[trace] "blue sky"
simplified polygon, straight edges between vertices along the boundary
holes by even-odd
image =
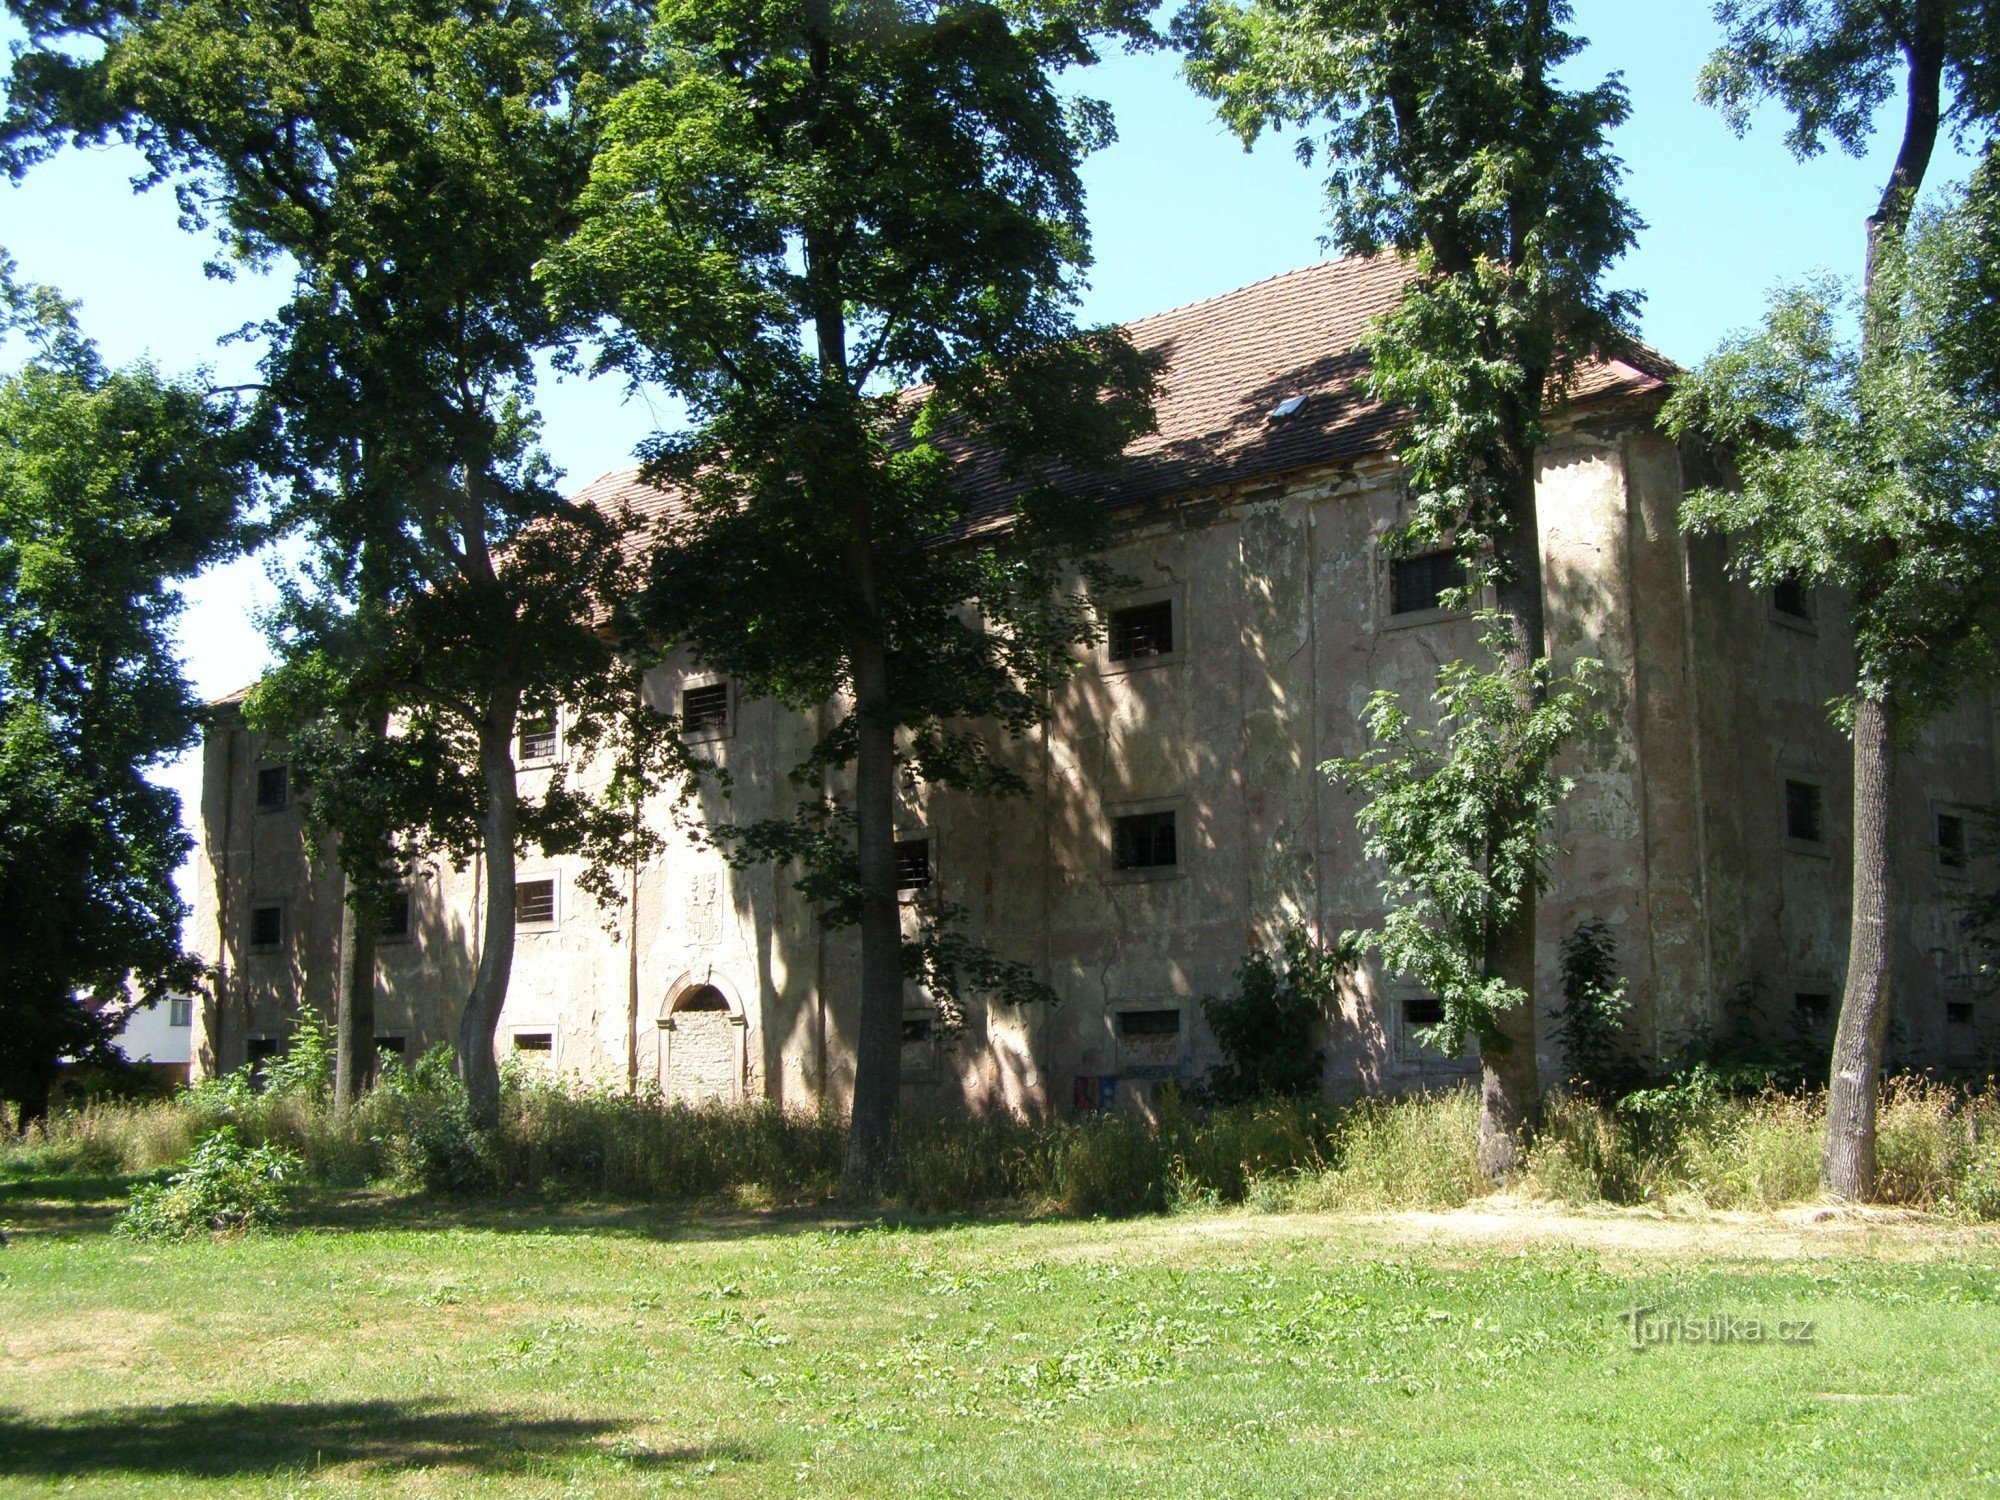
[[[1707,0],[1578,0],[1577,28],[1594,41],[1576,65],[1580,76],[1623,73],[1634,114],[1617,139],[1632,201],[1649,226],[1616,279],[1646,295],[1640,330],[1648,342],[1685,364],[1700,360],[1725,333],[1754,321],[1771,286],[1819,268],[1859,272],[1863,220],[1875,201],[1896,145],[1892,117],[1863,161],[1834,154],[1801,164],[1783,148],[1781,118],[1769,113],[1740,141],[1693,98],[1695,73],[1717,37]],[[1171,56],[1119,57],[1080,78],[1079,86],[1113,103],[1121,139],[1087,165],[1096,262],[1084,312],[1093,320],[1122,321],[1194,301],[1322,258],[1323,203],[1316,177],[1293,159],[1288,139],[1268,139],[1247,155],[1179,79]],[[255,348],[221,340],[274,306],[282,282],[254,276],[223,283],[202,274],[211,242],[179,229],[170,193],[130,191],[137,158],[120,151],[63,154],[15,188],[0,182],[0,239],[29,279],[51,282],[82,301],[84,324],[114,362],[148,354],[168,369],[208,365],[225,381],[251,377]],[[181,637],[198,690],[213,696],[252,681],[266,659],[253,612],[272,595],[262,560],[244,560],[191,586]],[[670,410],[664,401],[629,400],[616,382],[571,380],[548,384],[543,401],[548,449],[576,484],[621,463]],[[1966,162],[1947,150],[1932,167],[1933,184],[1963,176]],[[191,789],[191,766],[179,766],[167,778]]]

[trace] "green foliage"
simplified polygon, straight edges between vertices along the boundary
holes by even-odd
[[[1360,947],[1351,934],[1329,948],[1317,945],[1303,925],[1292,925],[1283,932],[1279,959],[1260,949],[1247,954],[1239,971],[1239,992],[1231,997],[1205,997],[1201,1003],[1203,1016],[1225,1060],[1211,1069],[1200,1090],[1203,1098],[1223,1105],[1276,1097],[1317,1095],[1321,1088],[1324,1055],[1315,1041],[1342,976],[1352,971]]]
[[[334,1063],[333,1035],[317,1010],[302,1006],[285,1049],[265,1065],[264,1084],[267,1091],[278,1096],[295,1096],[315,1102],[325,1102],[332,1086]]]
[[[1935,60],[1949,94],[1949,105],[1961,122],[1990,118],[2000,97],[2000,43],[1987,6],[1979,0],[1719,0],[1714,9],[1725,39],[1702,68],[1698,86],[1700,100],[1718,108],[1737,135],[1746,133],[1757,106],[1774,99],[1793,117],[1786,143],[1801,159],[1818,155],[1829,141],[1857,158],[1864,153],[1883,107],[1898,91],[1900,70],[1916,55]]]
[[[1520,526],[1522,463],[1540,439],[1542,413],[1578,360],[1621,338],[1638,299],[1603,287],[1605,273],[1630,247],[1641,224],[1619,194],[1623,171],[1607,142],[1629,109],[1617,77],[1583,89],[1557,81],[1586,44],[1568,31],[1570,5],[1496,0],[1446,6],[1386,7],[1363,0],[1211,0],[1188,7],[1175,26],[1191,79],[1248,145],[1266,130],[1298,129],[1300,159],[1325,164],[1334,241],[1349,253],[1395,252],[1413,258],[1418,274],[1398,309],[1381,319],[1366,341],[1370,393],[1411,413],[1398,445],[1417,503],[1416,534],[1434,541],[1458,541],[1476,563],[1497,533]]]
[[[291,1201],[303,1165],[295,1154],[271,1145],[246,1146],[233,1128],[223,1127],[201,1140],[183,1168],[161,1183],[136,1187],[116,1226],[118,1233],[147,1240],[176,1240],[212,1232],[266,1228],[278,1221]]]
[[[1330,761],[1322,769],[1347,789],[1368,797],[1357,815],[1366,853],[1386,866],[1387,917],[1382,929],[1360,934],[1356,941],[1381,953],[1389,970],[1412,976],[1442,1001],[1443,1019],[1427,1039],[1450,1054],[1462,1050],[1469,1036],[1490,1036],[1498,1013],[1527,999],[1487,963],[1494,933],[1545,880],[1542,834],[1572,782],[1555,769],[1561,749],[1598,724],[1591,703],[1596,663],[1585,658],[1559,677],[1545,660],[1524,672],[1503,660],[1493,672],[1461,660],[1440,667],[1435,728],[1417,725],[1392,691],[1374,693],[1363,716],[1374,744],[1359,757]],[[1501,621],[1484,616],[1496,657]]]
[[[172,630],[182,604],[176,585],[232,551],[251,490],[244,434],[231,403],[211,399],[199,378],[168,378],[147,364],[108,370],[76,324],[72,308],[49,289],[17,286],[0,255],[0,340],[18,333],[29,346],[24,362],[0,378],[0,1095],[40,1112],[60,1058],[100,1059],[133,1000],[194,986],[200,966],[180,948],[181,904],[172,877],[188,848],[177,797],[147,776],[195,738],[198,706],[177,660]]]
[[[1603,918],[1589,918],[1579,923],[1559,944],[1559,965],[1562,977],[1563,1004],[1550,1012],[1569,1070],[1570,1086],[1593,1095],[1610,1092],[1632,1069],[1622,1052],[1623,1025],[1631,1004],[1616,966],[1616,942]]]
[[[997,748],[1028,730],[1097,628],[1086,591],[1107,575],[1087,558],[1104,537],[1103,493],[1125,444],[1149,427],[1153,371],[1118,330],[1080,330],[1073,319],[1088,258],[1080,160],[1111,137],[1104,106],[1062,98],[1054,74],[1094,61],[1103,36],[1145,36],[1144,5],[1010,6],[983,0],[666,1],[656,12],[646,75],[611,100],[576,230],[541,266],[553,303],[604,331],[600,366],[664,385],[687,402],[693,425],[649,444],[647,471],[682,501],[663,522],[640,614],[657,638],[682,642],[753,695],[817,717],[818,741],[794,775],[808,796],[796,820],[711,832],[739,858],[799,862],[823,923],[860,926],[862,991],[854,1107],[857,1172],[876,1173],[897,1104],[893,1039],[908,974],[937,983],[948,1023],[966,985],[1020,999],[1040,992],[1021,966],[979,956],[942,903],[923,909],[924,936],[905,953],[894,887],[893,824],[897,784],[1009,795],[1026,789]],[[826,781],[851,764],[851,803],[829,808]]]
[[[1907,724],[1950,705],[1966,681],[1995,660],[1996,564],[2000,564],[2000,400],[1987,339],[2000,317],[2000,201],[1990,166],[1963,199],[1919,218],[1907,249],[1892,243],[1880,251],[1868,302],[1829,276],[1777,292],[1761,329],[1731,338],[1675,392],[1663,418],[1670,432],[1716,442],[1732,455],[1736,483],[1700,489],[1683,502],[1683,523],[1692,531],[1730,536],[1732,568],[1758,587],[1789,579],[1846,591],[1853,623],[1859,692],[1892,695]]]

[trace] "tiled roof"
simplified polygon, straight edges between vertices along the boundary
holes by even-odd
[[[1399,410],[1364,396],[1359,385],[1366,363],[1355,347],[1370,322],[1395,306],[1413,273],[1407,263],[1386,255],[1323,262],[1128,324],[1125,328],[1140,349],[1159,353],[1165,361],[1155,408],[1157,431],[1132,444],[1121,476],[1103,493],[1107,503],[1126,504],[1338,462],[1387,449],[1401,417]],[[1585,366],[1570,393],[1572,400],[1590,401],[1657,391],[1674,372],[1671,363],[1640,346]],[[675,497],[641,481],[637,467],[608,472],[577,493],[578,503],[630,506],[647,523],[675,510]],[[977,496],[969,529],[977,531],[1005,521],[1010,488],[974,462],[965,476]],[[1289,416],[1273,417],[1274,409],[1295,398],[1302,402]]]

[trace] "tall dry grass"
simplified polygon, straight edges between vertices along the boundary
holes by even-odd
[[[428,1059],[407,1072],[397,1069],[350,1111],[335,1112],[314,1077],[260,1093],[242,1077],[192,1091],[171,1102],[90,1105],[0,1146],[0,1176],[149,1174],[181,1161],[207,1135],[227,1125],[247,1144],[296,1152],[310,1181],[333,1188],[386,1182],[437,1194],[529,1193],[641,1202],[725,1201],[758,1207],[826,1201],[838,1191],[844,1130],[836,1115],[789,1112],[769,1103],[716,1108],[517,1078],[505,1092],[501,1127],[489,1136],[473,1131],[444,1060]],[[1119,1115],[1060,1122],[918,1117],[903,1123],[891,1200],[926,1214],[1011,1209],[1057,1215],[1116,1215],[1246,1203],[1273,1210],[1460,1206],[1491,1190],[1476,1164],[1476,1097],[1466,1089],[1346,1104],[1282,1100],[1194,1112],[1169,1099],[1156,1123]],[[1681,1203],[1718,1208],[1768,1208],[1817,1199],[1824,1098],[1813,1092],[1736,1095],[1698,1069],[1666,1086],[1607,1102],[1551,1095],[1516,1191],[1571,1203]],[[2000,1218],[2000,1097],[1906,1077],[1886,1086],[1880,1125],[1882,1195],[1889,1203]]]

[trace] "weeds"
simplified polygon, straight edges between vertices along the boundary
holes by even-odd
[[[203,1085],[170,1102],[94,1103],[0,1147],[0,1177],[147,1174],[196,1157],[221,1130],[247,1150],[270,1148],[297,1160],[296,1180],[325,1188],[384,1184],[443,1197],[522,1193],[617,1201],[718,1202],[759,1208],[825,1202],[839,1191],[844,1125],[836,1114],[792,1112],[768,1103],[705,1107],[510,1074],[498,1131],[474,1131],[444,1052],[386,1066],[378,1086],[346,1112],[334,1109],[316,1070],[303,1067],[259,1090],[246,1073]],[[1064,1122],[919,1117],[904,1121],[890,1201],[923,1214],[1011,1209],[1049,1215],[1119,1215],[1246,1203],[1267,1210],[1454,1207],[1491,1190],[1476,1166],[1476,1101],[1469,1089],[1335,1105],[1301,1097],[1196,1109],[1167,1093],[1156,1122],[1117,1114]],[[1714,1208],[1772,1207],[1816,1199],[1824,1104],[1816,1090],[1744,1089],[1732,1075],[1698,1064],[1661,1086],[1612,1098],[1551,1094],[1517,1191],[1568,1203],[1692,1203]],[[1900,1205],[2000,1219],[2000,1095],[1899,1078],[1886,1088],[1879,1127],[1883,1198]]]

